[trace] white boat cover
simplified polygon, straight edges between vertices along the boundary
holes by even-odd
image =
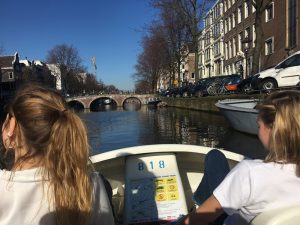
[[[298,206],[293,206],[289,207],[276,209],[264,212],[254,218],[250,225],[299,225],[300,223],[300,205],[296,205]]]

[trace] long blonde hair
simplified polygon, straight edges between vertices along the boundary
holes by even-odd
[[[288,91],[284,91],[276,92],[272,93],[265,98],[261,105],[258,106],[259,112],[259,117],[267,127],[271,128],[270,140],[269,145],[269,152],[265,160],[267,162],[295,163],[297,165],[296,170],[297,176],[300,176],[300,107],[300,91],[294,90],[290,90]]]
[[[18,92],[8,108],[8,113],[16,119],[17,125],[17,147],[25,146],[28,151],[17,163],[21,164],[25,161],[37,155],[42,156],[44,170],[42,175],[49,180],[48,198],[55,208],[55,212],[56,224],[88,224],[91,211],[92,197],[92,186],[89,173],[91,169],[88,162],[89,156],[89,148],[86,128],[80,118],[73,112],[67,108],[67,104],[64,99],[57,91],[36,85],[27,85]]]

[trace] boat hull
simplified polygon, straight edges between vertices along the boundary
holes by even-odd
[[[155,98],[149,98],[147,103],[149,107],[150,106],[156,106],[162,101],[158,98],[154,97]]]
[[[233,128],[239,131],[250,134],[257,135],[258,131],[257,120],[258,114],[258,110],[254,108],[257,105],[258,101],[257,99],[243,100],[235,100],[231,99],[233,100],[223,100],[216,103],[216,106],[224,116],[225,118]]]

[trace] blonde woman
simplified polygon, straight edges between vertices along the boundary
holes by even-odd
[[[190,214],[181,221],[185,224],[232,224],[247,224],[256,216],[262,212],[272,209],[300,204],[300,96],[300,91],[293,91],[274,92],[265,98],[261,105],[258,106],[259,111],[258,122],[259,131],[258,135],[263,145],[269,152],[265,160],[243,160],[226,175],[222,174],[218,177],[225,176],[219,181],[215,181],[213,176],[205,174],[194,197],[200,204],[195,213]],[[215,150],[208,154],[206,167],[208,174],[219,174],[222,159],[222,155]],[[213,166],[209,165],[215,159],[219,160]],[[210,196],[204,197],[208,192]],[[224,166],[225,170],[229,167]],[[212,186],[213,190],[209,190]]]
[[[7,115],[2,130],[3,145],[7,152],[14,152],[14,161],[12,167],[7,170],[0,170],[0,225],[20,224],[33,225],[37,224],[50,225],[76,225],[93,224],[110,225],[114,223],[111,208],[103,182],[98,174],[93,172],[88,162],[89,148],[86,129],[83,123],[77,115],[68,109],[65,101],[60,94],[55,91],[35,85],[28,85],[18,92],[7,109]]]

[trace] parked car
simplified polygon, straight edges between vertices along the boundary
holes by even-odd
[[[193,84],[188,82],[183,82],[181,87],[178,89],[178,93],[180,97],[188,97],[192,96],[190,90],[193,86]]]
[[[172,87],[174,88],[169,88],[164,91],[161,92],[161,96],[170,97],[176,97],[179,93],[179,88],[177,87]]]
[[[233,93],[238,92],[238,85],[240,84],[241,80],[242,80],[240,75],[238,74],[232,74],[231,76],[230,74],[224,84],[225,89],[230,93]]]
[[[212,82],[217,78],[215,77],[212,77],[208,78],[203,78],[198,81],[194,86],[191,91],[191,95],[198,97],[200,97],[208,95],[208,91],[207,89]]]
[[[166,90],[160,90],[159,95],[162,96],[166,97],[168,95],[169,91],[169,89],[164,89]]]
[[[254,77],[254,75],[252,75],[246,78],[241,80],[241,81],[238,85],[237,87],[239,92],[243,93],[247,93],[252,90],[252,88],[251,83]]]
[[[282,61],[274,67],[271,68],[258,73],[258,74],[254,75],[253,79],[251,81],[251,87],[254,89],[264,89],[266,90],[275,88],[279,87],[294,86],[299,85],[300,81],[300,50]]]
[[[219,95],[229,94],[237,90],[237,84],[240,82],[241,78],[239,74],[233,74],[231,75],[220,75],[216,76],[214,80],[211,82],[207,88],[207,93],[212,96]]]

